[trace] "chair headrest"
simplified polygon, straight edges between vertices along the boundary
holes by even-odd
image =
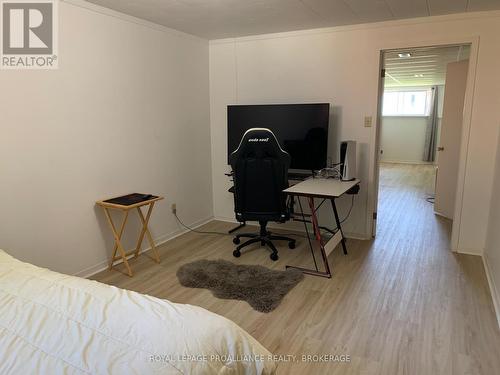
[[[269,152],[275,151],[277,153],[286,153],[281,147],[276,137],[273,132],[269,129],[265,128],[251,128],[245,132],[237,149],[232,153],[234,154],[247,151],[260,149]]]

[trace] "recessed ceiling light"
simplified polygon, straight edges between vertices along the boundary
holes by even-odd
[[[411,57],[411,53],[398,53],[398,57],[403,58],[409,58]]]
[[[414,74],[414,77],[419,78],[425,77],[424,76],[424,74]]]

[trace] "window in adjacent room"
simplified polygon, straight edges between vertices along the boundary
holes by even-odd
[[[431,97],[430,90],[424,90],[398,91],[385,91],[383,98],[383,116],[428,116],[429,112],[429,101]]]

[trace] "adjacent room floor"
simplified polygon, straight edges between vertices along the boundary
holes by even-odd
[[[500,335],[481,258],[473,256],[453,254],[448,249],[451,223],[434,215],[432,205],[425,200],[433,191],[434,167],[393,164],[382,166],[379,215],[377,238],[372,241],[348,240],[349,255],[344,257],[338,249],[330,258],[334,274],[332,280],[308,276],[286,296],[281,305],[269,314],[257,313],[245,301],[219,300],[206,290],[184,288],[177,282],[176,271],[181,264],[199,259],[224,259],[243,264],[259,264],[282,270],[286,264],[310,265],[309,253],[304,240],[300,240],[295,250],[289,250],[284,243],[280,248],[280,259],[276,263],[269,260],[268,252],[261,249],[251,250],[238,259],[232,257],[233,244],[230,236],[207,235],[187,233],[160,247],[162,261],[160,266],[143,255],[132,262],[136,274],[132,279],[115,271],[99,273],[94,279],[117,286],[177,302],[198,305],[233,320],[275,354],[300,356],[310,354],[348,354],[352,360],[348,363],[308,361],[279,363],[279,374],[497,374],[500,367]],[[202,229],[227,231],[233,224],[213,221]]]

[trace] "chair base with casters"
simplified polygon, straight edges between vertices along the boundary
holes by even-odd
[[[260,221],[260,233],[243,233],[236,235],[232,242],[237,245],[238,245],[233,252],[234,257],[241,257],[241,249],[251,244],[260,242],[262,247],[263,246],[267,245],[271,250],[270,258],[274,261],[277,261],[279,257],[277,248],[275,246],[272,241],[288,241],[288,246],[290,249],[294,249],[296,245],[296,240],[289,237],[276,235],[272,235],[266,228],[268,222]],[[248,240],[240,244],[241,241],[240,238],[249,238]]]

